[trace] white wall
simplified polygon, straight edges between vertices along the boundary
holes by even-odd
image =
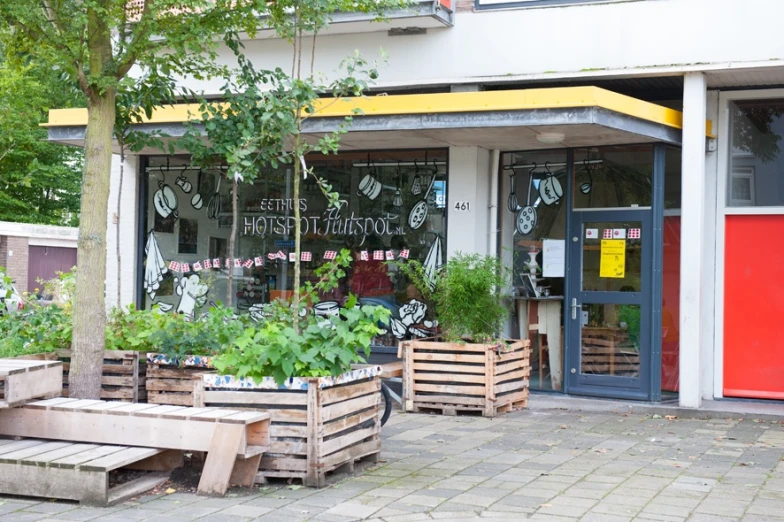
[[[133,302],[137,286],[136,270],[138,201],[138,156],[126,155],[122,178],[122,190],[120,195],[120,155],[113,155],[110,178],[110,189],[107,226],[106,301],[107,311],[117,306],[125,306]],[[121,205],[119,209],[120,239],[120,302],[117,293],[118,279],[117,246],[118,236],[115,221],[118,211],[117,200],[121,196]]]
[[[526,8],[457,13],[455,27],[428,30],[427,34],[390,37],[381,23],[373,33],[319,36],[316,49],[316,70],[333,77],[340,61],[358,49],[369,59],[383,47],[389,57],[389,64],[381,69],[380,86],[442,84],[470,82],[509,81],[534,77],[551,78],[583,74],[600,75],[610,73],[641,74],[644,67],[671,71],[690,66],[710,68],[711,64],[736,67],[742,62],[759,62],[769,65],[784,63],[784,39],[780,38],[780,21],[784,16],[784,2],[776,0],[645,0],[640,1],[547,8]],[[246,42],[246,53],[259,68],[291,67],[291,47],[281,40],[266,39]],[[192,84],[216,93],[222,81]],[[224,63],[233,62],[231,53],[225,50],[221,54]]]
[[[488,245],[487,238],[489,222],[489,176],[491,156],[489,150],[477,147],[449,147],[449,167],[447,207],[448,211],[447,250],[450,257],[457,252],[487,254]],[[462,212],[455,210],[455,202],[470,202],[470,211]]]

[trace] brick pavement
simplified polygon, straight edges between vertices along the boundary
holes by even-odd
[[[202,522],[258,521],[287,522],[302,520],[345,522],[353,520],[400,522],[427,520],[516,520],[606,522],[640,521],[747,522],[784,522],[784,422],[743,419],[668,419],[655,415],[537,410],[516,412],[494,419],[396,414],[383,429],[383,461],[351,477],[343,477],[321,491],[279,483],[218,499],[179,493],[146,497],[110,508],[80,507],[71,503],[0,497],[0,522],[83,520],[180,522],[195,520]]]

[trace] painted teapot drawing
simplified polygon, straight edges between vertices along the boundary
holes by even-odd
[[[563,195],[563,190],[561,184],[555,176],[549,169],[547,163],[545,163],[546,177],[539,184],[539,194],[544,204],[549,206],[559,202]]]
[[[176,220],[179,216],[177,209],[178,207],[178,199],[173,189],[162,181],[160,181],[158,191],[156,191],[153,197],[155,209],[162,218],[168,218],[171,214]]]

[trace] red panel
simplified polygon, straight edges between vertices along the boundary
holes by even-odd
[[[664,220],[663,235],[663,275],[662,298],[662,352],[661,389],[665,391],[679,391],[679,318],[680,274],[681,228],[680,216],[666,216]]]
[[[784,273],[784,216],[726,216],[724,323],[724,395],[753,398],[784,399]]]

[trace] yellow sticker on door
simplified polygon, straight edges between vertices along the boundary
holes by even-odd
[[[625,252],[626,240],[622,239],[601,240],[600,269],[600,277],[605,278],[625,278]]]

